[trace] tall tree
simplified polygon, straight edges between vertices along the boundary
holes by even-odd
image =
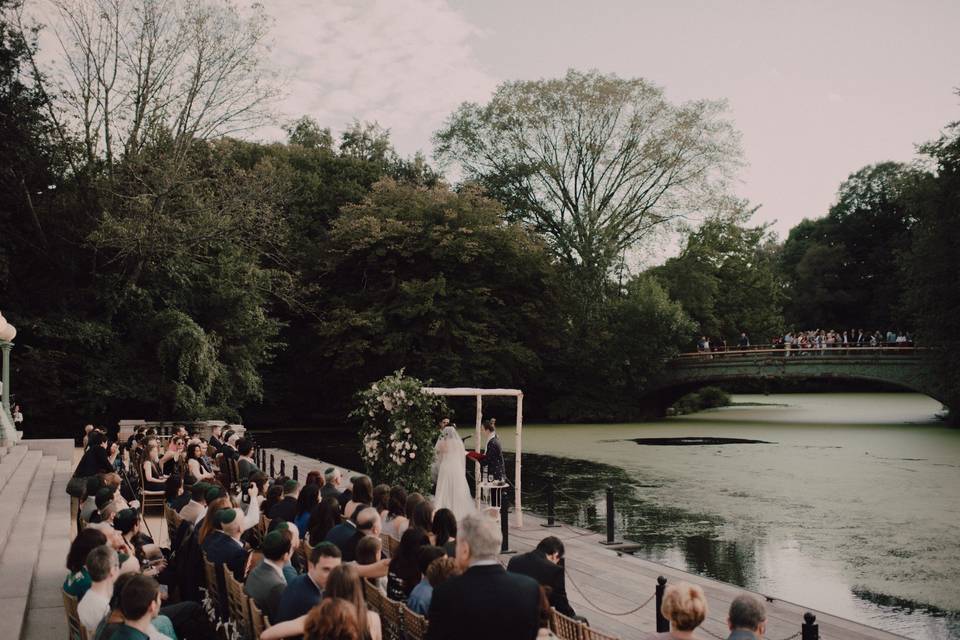
[[[904,255],[907,311],[922,344],[932,347],[935,366],[932,380],[951,409],[951,418],[954,423],[960,422],[960,286],[960,150],[960,121],[950,125],[940,139],[922,146],[920,150],[936,164],[936,175],[929,176],[919,184],[911,198],[911,212],[916,216],[911,247]]]
[[[872,330],[894,328],[902,319],[899,312],[903,289],[903,279],[898,266],[899,256],[909,247],[913,217],[909,210],[907,198],[923,174],[915,168],[901,163],[887,162],[865,167],[851,175],[840,187],[837,200],[826,217],[815,220],[805,220],[791,230],[783,248],[780,265],[786,284],[787,300],[785,311],[788,324],[805,328],[860,328]]]
[[[475,180],[506,205],[511,218],[528,222],[546,237],[552,249],[567,264],[578,269],[580,282],[587,281],[593,296],[601,292],[611,266],[621,253],[685,216],[695,213],[722,191],[731,172],[740,162],[739,136],[726,117],[725,103],[703,99],[677,105],[667,100],[662,89],[642,79],[622,79],[614,75],[570,70],[563,79],[507,82],[499,86],[488,104],[463,103],[435,136],[436,154],[444,161],[457,162],[468,179]]]
[[[670,259],[662,266],[651,269],[649,273],[663,282],[671,298],[681,303],[684,309],[697,324],[700,334],[732,341],[744,330],[756,342],[766,341],[782,329],[782,284],[776,269],[776,242],[767,225],[747,226],[752,212],[742,202],[729,214],[710,218],[687,236],[679,256]]]

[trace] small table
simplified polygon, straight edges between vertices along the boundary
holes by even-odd
[[[500,506],[502,491],[510,486],[506,481],[498,480],[488,480],[479,483],[478,487],[479,495],[478,502],[480,506],[493,507],[499,508]]]

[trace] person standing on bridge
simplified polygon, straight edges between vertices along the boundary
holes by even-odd
[[[750,343],[748,335],[746,332],[741,332],[739,341],[738,346],[741,348],[745,348],[750,346]]]

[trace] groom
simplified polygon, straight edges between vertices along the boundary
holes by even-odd
[[[496,432],[496,419],[492,418],[482,426],[487,435],[486,449],[484,453],[468,452],[468,458],[479,461],[487,468],[489,479],[497,482],[505,480],[505,465],[501,445]],[[500,500],[500,490],[493,490],[491,497],[492,506],[499,506]]]

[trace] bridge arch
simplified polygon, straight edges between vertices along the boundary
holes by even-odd
[[[643,396],[643,400],[662,412],[683,395],[706,385],[741,381],[788,380],[860,381],[881,383],[924,394],[944,404],[945,400],[931,380],[931,368],[924,353],[913,349],[891,348],[850,348],[787,353],[778,349],[762,349],[690,354],[684,354],[668,363],[667,367]]]

